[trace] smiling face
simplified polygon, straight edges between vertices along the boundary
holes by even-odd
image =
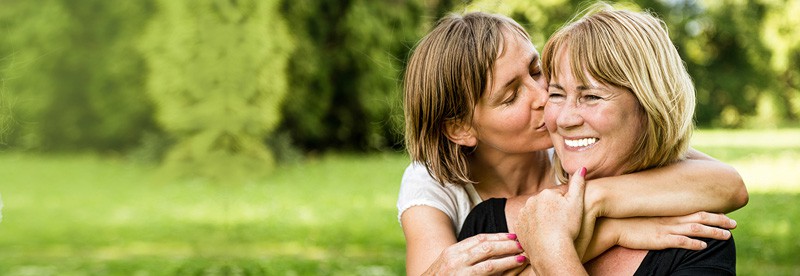
[[[587,179],[617,175],[625,172],[627,163],[641,139],[644,129],[645,115],[636,97],[627,88],[601,83],[586,73],[586,83],[582,83],[573,73],[566,47],[555,53],[561,53],[558,58],[557,78],[550,79],[548,104],[545,110],[545,120],[557,154],[565,171],[571,173],[582,167],[587,167]]]
[[[544,124],[544,106],[547,100],[546,82],[542,74],[539,55],[531,42],[524,38],[507,31],[504,34],[504,42],[498,58],[495,62],[490,83],[487,88],[488,92],[481,97],[475,108],[470,131],[476,145],[476,153],[487,152],[498,152],[510,154],[523,153],[528,153],[549,148],[552,144]]]

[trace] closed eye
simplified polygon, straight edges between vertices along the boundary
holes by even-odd
[[[502,102],[502,104],[509,105],[513,103],[516,99],[520,88],[519,88],[515,90],[514,90],[508,98]]]
[[[564,101],[566,96],[563,94],[556,92],[550,92],[548,96],[548,102],[555,103],[563,102]]]
[[[593,101],[602,100],[603,98],[599,96],[595,95],[585,95],[582,97],[584,101]]]

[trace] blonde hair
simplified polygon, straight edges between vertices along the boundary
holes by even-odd
[[[506,16],[477,12],[461,15],[451,14],[439,20],[431,32],[418,43],[408,62],[404,78],[404,97],[405,143],[412,160],[425,165],[430,175],[440,183],[448,183],[461,184],[474,183],[469,177],[469,169],[467,156],[472,149],[451,142],[446,135],[446,125],[453,122],[464,123],[471,122],[475,106],[488,88],[491,80],[494,64],[501,51],[504,40],[504,32],[529,39],[527,32],[516,22]]]
[[[633,153],[626,162],[626,173],[662,166],[685,158],[693,128],[692,118],[695,106],[695,88],[683,62],[670,39],[664,22],[651,14],[617,10],[606,4],[601,3],[591,7],[583,17],[556,32],[545,45],[542,58],[544,75],[549,79],[558,77],[556,68],[560,67],[558,55],[563,53],[569,55],[573,75],[578,77],[581,82],[587,83],[585,72],[602,83],[626,88],[635,95],[645,116],[645,129],[636,144]],[[557,157],[554,166],[560,180],[564,180],[566,175]]]

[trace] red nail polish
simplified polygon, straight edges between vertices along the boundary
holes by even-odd
[[[585,177],[587,170],[585,167],[582,167],[580,173],[581,177]]]
[[[512,240],[516,240],[517,239],[517,235],[512,233],[509,233],[507,236],[508,238]]]
[[[516,261],[520,263],[521,263],[525,262],[527,258],[526,257],[522,255],[518,255],[516,258]]]
[[[517,246],[520,250],[524,250],[523,247],[522,247],[520,242],[518,240],[517,242]]]

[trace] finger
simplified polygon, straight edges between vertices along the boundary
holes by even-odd
[[[701,250],[707,248],[707,243],[701,240],[691,238],[686,236],[678,235],[671,235],[668,237],[669,243],[664,246],[664,248],[679,248],[691,250]]]
[[[495,241],[517,241],[517,235],[513,233],[493,233],[489,234],[479,234],[468,238],[459,243],[464,249],[473,247],[478,244],[486,242]]]
[[[727,229],[732,229],[736,227],[736,221],[730,218],[723,214],[710,213],[701,211],[693,214],[689,215],[687,220],[684,220],[684,222],[693,222],[700,223],[706,225],[719,227]]]
[[[471,247],[462,252],[466,254],[465,258],[469,264],[473,264],[492,258],[502,257],[522,253],[523,251],[521,246],[517,240],[512,240],[511,237],[516,238],[516,236],[512,234],[482,234],[474,237],[474,242]]]
[[[488,275],[495,274],[517,268],[524,266],[528,263],[527,258],[521,255],[514,255],[505,257],[486,260],[475,265],[470,268],[473,270],[470,274],[479,275]]]
[[[587,171],[585,167],[581,167],[581,168],[577,170],[569,180],[569,185],[567,193],[567,197],[571,199],[574,202],[583,202],[584,195],[585,191],[585,176]]]
[[[731,234],[729,230],[719,228],[705,225],[697,223],[690,223],[683,227],[684,229],[683,233],[678,233],[680,234],[693,237],[706,238],[710,238],[720,240],[726,240],[730,238]]]
[[[524,264],[509,270],[507,270],[500,275],[506,275],[513,276],[520,275],[525,269],[529,267],[529,265],[531,264],[528,263]]]

